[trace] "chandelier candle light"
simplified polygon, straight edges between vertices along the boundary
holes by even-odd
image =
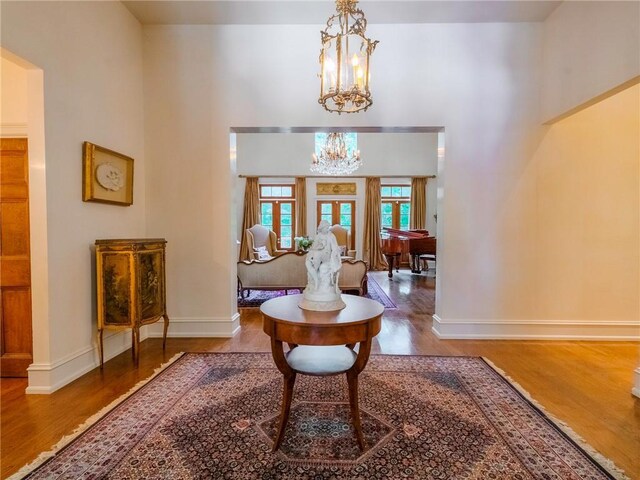
[[[321,148],[320,155],[312,154],[312,163],[310,169],[312,172],[321,174],[339,176],[351,174],[359,168],[362,164],[359,150],[356,150],[349,155],[344,136],[344,133],[332,132],[328,133],[325,146]]]
[[[358,0],[336,0],[336,7],[337,13],[328,19],[326,28],[321,31],[321,37],[322,47],[320,55],[321,73],[321,88],[319,102],[328,112],[351,113],[366,109],[373,104],[369,87],[370,80],[369,59],[379,41],[372,41],[365,36],[367,22],[362,11],[356,7]]]

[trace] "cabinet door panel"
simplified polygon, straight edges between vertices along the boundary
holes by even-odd
[[[140,272],[139,276],[140,288],[139,287],[140,297],[141,319],[145,320],[163,315],[164,311],[163,291],[164,291],[163,281],[164,277],[162,255],[160,250],[155,252],[139,253],[139,264]]]
[[[130,255],[114,254],[103,254],[102,259],[103,264],[102,275],[103,289],[104,287],[103,317],[105,321],[105,325],[114,325],[125,326],[131,324],[130,307],[130,292],[131,284]]]
[[[32,340],[30,324],[31,320],[31,303],[30,288],[15,288],[3,288],[1,292],[0,304],[2,311],[0,317],[2,321],[2,326],[0,330],[2,333],[2,354],[10,354],[15,355],[30,351]]]

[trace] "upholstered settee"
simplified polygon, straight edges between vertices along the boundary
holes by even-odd
[[[245,294],[251,290],[282,290],[305,289],[307,282],[307,271],[305,265],[306,252],[288,252],[267,261],[241,261],[237,263],[238,295],[244,298]],[[357,290],[360,295],[367,294],[367,268],[366,263],[360,260],[343,260],[338,282],[339,287],[344,292]]]

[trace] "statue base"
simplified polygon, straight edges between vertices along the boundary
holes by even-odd
[[[329,295],[325,294],[321,295],[315,294],[309,294],[305,292],[298,304],[299,307],[306,310],[317,311],[335,311],[343,309],[347,306],[342,299],[340,294],[335,294]]]

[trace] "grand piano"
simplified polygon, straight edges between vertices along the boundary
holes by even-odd
[[[410,256],[411,273],[421,273],[421,268],[420,255],[436,255],[436,238],[429,236],[428,231],[424,230],[402,230],[384,227],[381,236],[382,241],[381,245],[383,253],[389,266],[388,274],[389,278],[393,278],[393,270],[394,266],[398,269],[400,261],[400,255],[408,253]]]

